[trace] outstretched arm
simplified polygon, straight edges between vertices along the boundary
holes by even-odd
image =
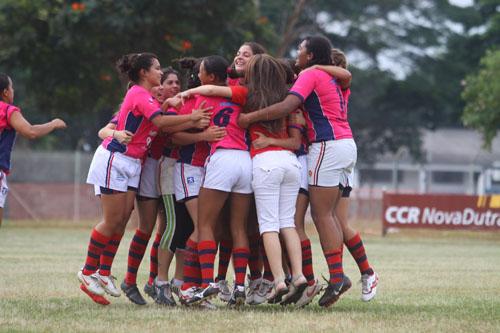
[[[315,68],[325,72],[339,80],[342,89],[346,89],[350,87],[352,79],[352,74],[347,70],[343,68],[338,66],[324,65],[314,65],[307,69],[307,70]]]
[[[292,94],[288,94],[284,100],[278,103],[272,105],[268,107],[252,112],[244,114],[240,114],[238,121],[238,125],[243,128],[246,128],[250,125],[256,122],[263,121],[272,120],[282,118],[286,116],[290,113],[297,109],[302,103],[301,99],[297,96]]]
[[[215,126],[211,126],[202,132],[194,133],[182,132],[178,132],[172,135],[172,142],[177,145],[186,145],[196,143],[202,141],[206,141],[208,142],[221,140],[226,134],[226,129],[221,127]]]
[[[183,101],[188,98],[192,97],[195,95],[212,96],[216,96],[230,98],[232,97],[232,91],[229,87],[225,86],[209,85],[203,85],[198,87],[187,90],[176,95],[181,98]]]
[[[58,118],[52,120],[52,121],[42,124],[33,125],[28,122],[23,116],[20,112],[14,112],[10,118],[10,125],[21,135],[29,139],[36,139],[44,136],[50,133],[56,129],[64,129],[67,127],[64,121]]]

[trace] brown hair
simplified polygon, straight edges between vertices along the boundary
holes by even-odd
[[[341,67],[345,69],[347,69],[347,65],[348,65],[347,59],[345,55],[341,50],[334,48],[331,50],[331,54],[333,65]]]
[[[248,42],[244,42],[240,47],[241,49],[241,46],[249,46],[252,51],[253,56],[254,55],[261,54],[267,54],[267,49],[266,51],[265,47],[258,43],[256,42],[250,41]],[[244,73],[239,73],[236,71],[234,61],[233,61],[227,71],[228,72],[228,76],[233,79],[243,77]]]
[[[248,89],[248,97],[244,109],[247,112],[252,112],[282,101],[286,96],[287,92],[286,79],[286,73],[283,67],[278,60],[267,54],[259,54],[252,57],[247,64],[245,71],[245,82]],[[284,129],[284,119],[285,118],[262,122],[260,123],[270,131],[276,133]]]

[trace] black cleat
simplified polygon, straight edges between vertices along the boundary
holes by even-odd
[[[233,307],[239,307],[245,304],[246,298],[245,291],[245,287],[243,286],[235,286],[232,293],[230,300],[228,302],[228,306]]]
[[[132,285],[128,285],[125,281],[123,281],[120,286],[122,290],[130,301],[138,305],[146,305],[147,303],[139,291],[136,284]]]
[[[325,291],[319,300],[318,304],[323,307],[328,307],[332,305],[337,302],[341,295],[347,291],[352,285],[350,280],[345,274],[341,284],[333,284],[329,283]]]
[[[155,284],[151,285],[148,283],[146,283],[143,290],[147,295],[153,299],[155,299],[157,294],[156,293],[156,289],[154,285]]]
[[[285,296],[283,300],[283,301],[279,304],[284,305],[294,304],[301,298],[304,291],[307,287],[308,285],[306,280],[305,282],[297,286],[292,282],[289,286],[289,293]]]
[[[284,296],[289,293],[289,288],[287,287],[283,288],[279,290],[276,290],[275,287],[274,287],[269,298],[268,299],[268,303],[271,304],[277,304],[281,302],[283,297]]]
[[[167,283],[160,286],[155,285],[156,294],[155,301],[158,304],[168,306],[173,306],[177,305],[173,297],[170,283]]]

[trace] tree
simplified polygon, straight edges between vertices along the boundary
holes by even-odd
[[[465,81],[465,87],[462,96],[466,103],[462,118],[465,125],[470,126],[478,130],[482,133],[485,147],[491,148],[491,143],[500,128],[500,50],[486,52],[486,56],[481,59],[481,67],[479,72],[468,76]]]

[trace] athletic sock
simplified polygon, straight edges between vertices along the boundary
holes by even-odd
[[[93,228],[91,234],[89,242],[87,255],[83,272],[84,275],[90,275],[96,272],[98,268],[100,257],[102,253],[109,241],[111,237],[107,237],[96,230],[96,228]]]
[[[217,250],[217,245],[215,241],[200,241],[198,244],[198,254],[201,271],[202,280],[201,287],[206,288],[210,283],[214,282],[214,263]]]
[[[219,255],[218,274],[216,278],[216,281],[226,280],[226,277],[229,264],[231,256],[232,248],[232,240],[222,240],[219,245]]]
[[[115,256],[119,247],[123,234],[116,234],[113,235],[104,249],[100,257],[100,261],[99,274],[103,276],[109,276],[111,272],[111,269],[113,262]]]
[[[371,275],[375,273],[369,264],[366,254],[364,246],[359,233],[357,233],[354,237],[344,243],[355,260],[362,275],[366,274]]]
[[[158,233],[157,233],[150,252],[150,273],[148,283],[149,285],[153,285],[155,279],[158,273],[158,249],[162,235]]]
[[[197,249],[197,243],[190,239],[188,239],[186,245],[184,261],[183,270],[184,281],[181,288],[182,290],[186,290],[192,287],[195,287],[199,285],[199,278],[201,274],[199,270],[199,265]]]
[[[308,286],[314,285],[315,281],[315,278],[313,268],[312,256],[311,243],[309,239],[306,239],[301,242],[302,256],[302,265],[303,273],[308,282]]]
[[[323,252],[328,265],[330,277],[329,281],[331,284],[338,285],[342,283],[344,276],[342,264],[342,247],[334,250]]]
[[[248,248],[233,248],[233,259],[235,274],[235,286],[244,286],[245,282],[246,267],[247,267],[249,255],[250,253]]]
[[[137,272],[146,250],[151,235],[146,234],[137,229],[133,238],[130,245],[128,257],[128,263],[127,272],[125,278],[125,283],[128,285],[135,285],[136,283]]]
[[[255,280],[261,278],[262,275],[261,270],[260,254],[259,247],[260,241],[260,237],[259,233],[249,237],[249,245],[250,255],[248,261],[248,265],[250,273],[250,280]]]

